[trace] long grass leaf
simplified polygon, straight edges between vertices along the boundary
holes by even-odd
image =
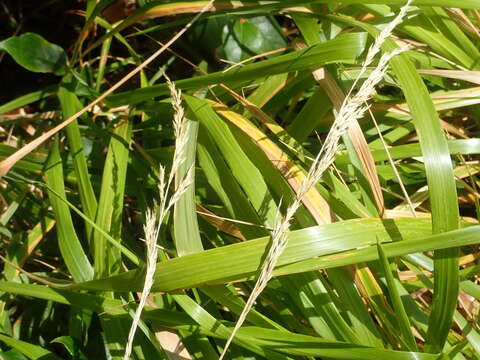
[[[68,207],[55,195],[49,193],[50,202],[52,205],[55,217],[58,241],[61,252],[66,265],[74,279],[79,282],[91,279],[93,276],[93,270],[78,238],[76,232]],[[66,198],[66,194],[63,179],[63,173],[62,162],[60,154],[58,137],[52,146],[49,157],[46,164],[45,175],[46,184],[50,187],[63,198]]]
[[[100,195],[96,217],[96,224],[103,230],[112,235],[113,238],[120,239],[122,227],[122,216],[127,166],[129,155],[129,146],[131,135],[131,122],[124,117],[113,132],[108,151],[104,167]],[[94,245],[95,273],[96,277],[103,277],[116,272],[120,270],[121,261],[120,252],[115,248],[109,246],[103,235],[99,232],[94,230]]]
[[[276,273],[285,274],[313,270],[323,266],[330,267],[348,265],[377,259],[376,236],[381,242],[404,239],[411,239],[383,245],[387,256],[396,256],[436,249],[467,245],[476,243],[475,234],[479,232],[477,226],[432,236],[430,219],[419,219],[385,220],[371,219],[353,220],[294,231],[290,233],[287,247],[279,260]],[[158,264],[153,291],[168,291],[207,284],[215,284],[250,278],[258,268],[265,248],[268,243],[268,237],[209,250],[203,252],[169,260]],[[84,283],[80,286],[93,289],[115,289],[119,291],[131,291],[140,289],[141,271],[134,270],[95,282]],[[356,249],[366,245],[367,249]],[[311,259],[322,255],[323,258]],[[175,272],[174,278],[170,272]]]
[[[414,351],[418,351],[417,346],[411,330],[411,326],[400,296],[389,261],[385,255],[381,244],[377,244],[379,257],[380,261],[382,265],[387,283],[388,289],[397,321],[404,341],[408,346],[407,350]]]
[[[84,212],[89,218],[94,218],[97,210],[97,202],[90,179],[86,157],[84,151],[78,122],[75,121],[66,127],[66,131],[71,152],[76,176],[78,182],[80,198]],[[82,106],[75,94],[69,88],[73,79],[71,75],[64,77],[63,82],[59,89],[58,95],[62,109],[63,117],[68,118],[81,109]],[[88,237],[91,237],[91,226],[86,224]]]
[[[195,183],[193,178],[188,188],[174,205],[174,232],[175,244],[177,251],[179,257],[190,253],[194,253],[203,250],[197,218],[195,198]],[[185,147],[185,160],[178,170],[176,177],[178,182],[185,178],[190,170],[195,167],[196,141],[197,143],[198,122],[188,121],[186,126],[187,138],[187,143]]]
[[[23,341],[10,337],[0,334],[0,341],[12,347],[20,352],[26,356],[30,359],[35,360],[58,360],[61,359],[53,353],[47,350],[43,347],[38,345],[34,345],[27,342]]]
[[[334,62],[342,62],[353,63],[364,49],[365,43],[365,39],[364,34],[356,34],[343,35],[337,39],[326,42],[303,50],[280,56],[257,63],[246,65],[242,67],[238,67],[227,72],[218,72],[189,79],[181,80],[176,82],[176,86],[181,89],[189,89],[208,86],[214,84],[221,83],[240,82],[265,76],[306,69],[312,66],[317,66]],[[127,103],[134,104],[157,96],[169,94],[168,86],[161,84],[113,95],[109,97],[109,103],[113,106],[119,106]]]

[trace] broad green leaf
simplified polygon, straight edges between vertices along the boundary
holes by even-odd
[[[41,73],[51,72],[57,75],[64,75],[67,69],[67,58],[64,50],[57,45],[50,43],[41,36],[35,33],[26,33],[19,36],[14,36],[0,42],[0,49],[5,51],[20,65],[30,71],[35,72],[43,72]]]
[[[237,63],[245,59],[255,55],[265,53],[269,51],[284,48],[286,47],[286,43],[275,19],[268,17],[255,17],[251,18],[240,18],[231,23],[226,24],[223,29],[223,44],[222,49],[225,53],[227,59],[233,63]]]

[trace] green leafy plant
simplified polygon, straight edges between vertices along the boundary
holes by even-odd
[[[81,9],[50,1],[33,17],[22,17],[27,8],[1,5],[10,27],[0,27],[0,62],[18,75],[19,93],[0,93],[0,256],[3,265],[0,289],[0,358],[15,359],[225,359],[480,359],[478,259],[478,181],[480,145],[478,133],[480,14],[478,1],[417,0],[405,7],[406,1],[345,2],[293,1],[250,2],[192,1],[179,2],[87,0]],[[61,32],[42,11],[58,11],[68,18]],[[352,110],[343,122],[347,105],[356,101],[361,111]]]

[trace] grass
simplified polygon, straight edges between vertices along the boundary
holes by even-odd
[[[27,64],[33,78],[50,80],[43,88],[27,81],[21,94],[9,96],[0,104],[0,231],[3,268],[0,283],[0,357],[6,359],[217,359],[223,356],[227,359],[480,359],[478,262],[478,153],[478,87],[480,7],[478,1],[414,0],[400,23],[393,21],[405,1],[348,2],[340,4],[310,1],[257,3],[190,2],[162,3],[138,0],[130,15],[110,6],[108,1],[89,1],[79,14],[83,19],[63,50],[34,36],[18,37],[0,44],[6,63],[16,72]],[[43,59],[66,57],[65,64],[39,65],[31,62],[43,46]],[[347,103],[357,100],[361,110],[339,127]],[[6,5],[12,28],[23,13]],[[371,46],[390,23],[392,33]],[[29,58],[19,49],[27,45],[34,55]],[[392,57],[388,54],[407,45],[409,49]],[[1,29],[5,39],[15,32]],[[54,8],[60,4],[54,1],[45,6]]]

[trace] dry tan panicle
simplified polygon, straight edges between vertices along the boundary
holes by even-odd
[[[152,286],[156,267],[156,262],[158,254],[158,249],[156,245],[161,223],[158,223],[158,219],[156,210],[147,209],[146,220],[144,227],[145,236],[145,240],[147,248],[147,265],[144,286],[141,294],[139,303],[133,319],[132,324],[130,329],[123,359],[128,360],[131,354],[134,336],[139,323],[141,314],[146,302]]]
[[[175,179],[175,175],[186,160],[185,151],[188,139],[187,135],[188,123],[185,117],[185,112],[182,104],[181,93],[165,74],[166,79],[172,96],[172,105],[174,109],[174,118],[173,122],[175,137],[175,149],[172,162],[172,166],[167,179],[165,169],[162,165],[159,169],[159,180],[158,189],[160,202],[154,204],[153,209],[148,209],[146,215],[146,221],[144,226],[145,238],[147,249],[147,265],[144,286],[140,296],[140,300],[133,319],[128,338],[123,359],[128,360],[131,354],[133,341],[140,319],[141,314],[146,303],[152,287],[156,268],[156,264],[158,253],[157,241],[164,218],[168,212],[181,197],[192,183],[194,174],[194,168],[190,167],[185,176],[175,187],[175,191],[171,194],[168,193]]]

